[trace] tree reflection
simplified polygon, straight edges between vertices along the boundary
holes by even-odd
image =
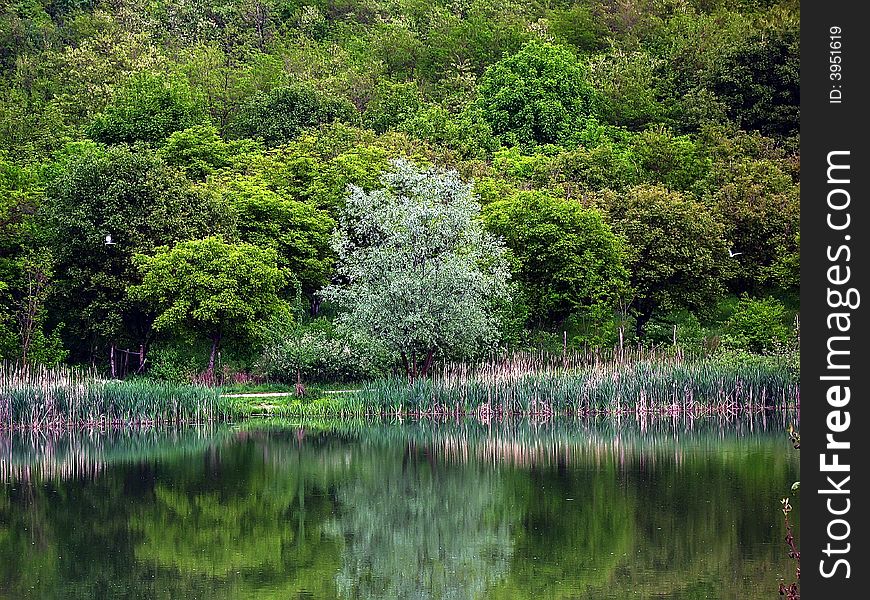
[[[339,591],[344,598],[437,598],[466,599],[481,598],[489,586],[505,576],[509,568],[512,529],[519,516],[516,505],[508,500],[509,493],[497,472],[487,469],[462,468],[437,464],[428,453],[411,445],[404,452],[401,459],[372,463],[338,491],[340,510],[333,529],[347,541],[337,579]]]
[[[759,597],[773,591],[777,573],[792,568],[783,546],[778,497],[797,472],[797,456],[783,451],[780,431],[763,433],[679,425],[632,427],[592,422],[558,424],[548,427],[454,425],[350,428],[319,431],[294,427],[161,436],[149,441],[140,434],[115,438],[54,439],[7,444],[1,457],[7,478],[0,486],[0,598],[385,598],[478,599],[663,597],[675,600],[712,597]]]

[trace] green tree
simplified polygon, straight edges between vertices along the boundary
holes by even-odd
[[[193,331],[207,336],[212,343],[206,375],[210,381],[213,377],[216,358],[223,336],[255,337],[267,316],[287,309],[286,303],[279,298],[278,291],[283,284],[283,274],[277,266],[275,250],[259,248],[250,244],[227,244],[219,235],[199,240],[181,242],[173,247],[163,246],[156,249],[154,255],[136,254],[134,261],[142,275],[142,283],[129,287],[130,295],[146,302],[158,313],[153,325],[158,331],[179,332]]]
[[[688,191],[704,176],[709,168],[709,161],[700,150],[696,141],[687,135],[678,136],[662,126],[651,128],[633,136],[631,146],[632,156],[638,167],[640,181],[652,184],[661,184],[670,189]]]
[[[734,252],[739,252],[733,258],[734,266],[731,286],[736,293],[762,294],[765,289],[798,290],[800,255],[797,237],[800,227],[800,191],[797,179],[798,165],[796,156],[789,156],[769,138],[756,134],[728,134],[711,128],[703,133],[708,140],[708,152],[712,160],[712,167],[702,183],[706,201],[716,208],[725,227],[725,235]]]
[[[366,107],[363,118],[365,124],[377,132],[382,133],[400,124],[415,114],[422,107],[422,96],[416,83],[394,83],[387,81],[383,81],[375,88],[373,98]]]
[[[290,141],[298,135],[302,129],[338,120],[351,122],[357,119],[356,108],[346,100],[323,94],[301,83],[289,86],[276,88],[266,94],[261,93],[256,96],[244,107],[235,123],[234,130],[238,136],[260,139],[268,146],[276,146]]]
[[[788,136],[798,132],[800,121],[800,37],[799,27],[795,24],[765,29],[743,41],[723,59],[718,68],[712,75],[711,87],[716,94],[725,101],[730,117],[747,129],[757,130],[767,135]]]
[[[0,159],[0,197],[4,196],[5,202],[0,202],[0,360],[15,360],[27,364],[55,365],[67,356],[59,336],[63,323],[50,323],[46,302],[54,286],[53,260],[49,251],[41,246],[40,234],[32,216],[38,207],[38,196],[41,192],[39,178],[27,169],[15,169]]]
[[[757,299],[744,296],[739,302],[736,308],[725,324],[725,343],[738,349],[759,353],[772,351],[785,347],[793,333],[787,324],[788,314],[782,303],[771,297]]]
[[[665,115],[665,107],[659,98],[660,92],[656,87],[663,61],[644,52],[628,52],[620,50],[606,54],[601,54],[590,61],[590,78],[595,89],[594,105],[596,114],[606,122],[631,129],[638,129],[649,123],[657,122]]]
[[[40,183],[33,169],[23,168],[8,160],[5,153],[0,153],[0,360],[18,356],[21,348],[15,315],[17,307],[16,294],[22,289],[22,265],[31,217],[38,205]]]
[[[212,124],[216,126],[222,135],[229,133],[231,124],[243,108],[257,93],[266,92],[277,86],[286,85],[287,77],[282,56],[245,49],[241,55],[226,43],[213,42],[194,45],[185,51],[185,59],[180,68],[194,90],[203,97]],[[194,28],[185,23],[183,31],[189,34]]]
[[[201,180],[221,169],[229,167],[237,155],[261,151],[262,146],[251,140],[243,140],[226,142],[220,137],[216,128],[209,125],[199,125],[172,133],[158,152],[167,164],[183,170],[190,179]]]
[[[206,195],[198,193],[187,180],[144,147],[130,148],[124,145],[108,148],[85,144],[72,147],[54,170],[45,192],[46,197],[40,217],[40,227],[44,228],[47,246],[55,261],[56,283],[51,301],[55,318],[67,322],[68,341],[76,359],[90,359],[107,344],[128,343],[135,346],[147,343],[150,329],[150,315],[127,296],[127,288],[138,281],[139,275],[131,260],[134,254],[152,252],[155,247],[203,235],[221,220],[220,214]]]
[[[117,90],[113,99],[104,112],[96,117],[86,130],[87,135],[97,141],[109,144],[132,143],[139,141],[158,143],[166,139],[170,134],[207,121],[204,108],[185,80],[167,78],[145,73],[134,76],[126,85]]]
[[[334,257],[330,247],[330,235],[335,223],[328,213],[304,202],[289,198],[272,190],[261,180],[251,177],[232,176],[210,182],[210,187],[221,196],[234,232],[241,241],[277,251],[278,266],[285,270],[287,284],[295,281],[301,284],[302,292],[309,298],[313,298],[315,292],[325,285],[332,268]]]
[[[481,79],[476,107],[495,133],[507,144],[559,143],[580,126],[579,121],[589,113],[592,91],[585,68],[566,47],[545,43],[531,41],[515,54],[502,59],[488,68]]]
[[[516,262],[514,270],[515,278],[522,284],[538,325],[562,321],[572,312],[583,309],[599,312],[622,294],[627,283],[628,274],[623,264],[625,259],[623,245],[604,221],[599,211],[582,207],[578,202],[555,197],[549,192],[521,192],[487,206],[484,213],[487,226],[492,232],[504,238]]]
[[[591,7],[582,3],[573,3],[563,9],[551,12],[549,17],[550,25],[550,31],[559,39],[575,47],[581,52],[588,52],[599,50],[603,45],[605,32],[602,21],[593,11]]]
[[[509,275],[503,245],[484,229],[478,217],[480,209],[471,192],[471,186],[461,181],[456,172],[423,171],[404,161],[395,161],[393,171],[382,176],[382,189],[368,193],[353,185],[338,226],[333,246],[338,257],[337,284],[327,287],[326,298],[336,301],[342,311],[338,322],[350,332],[376,340],[391,352],[400,355],[409,377],[426,376],[436,356],[468,356],[491,345],[499,339],[498,305],[506,300]]]
[[[638,186],[620,194],[613,193],[605,194],[603,204],[609,215],[614,230],[626,239],[629,258],[630,281],[634,296],[630,306],[636,316],[636,329],[639,337],[643,335],[645,325],[654,314],[661,310],[669,311],[682,309],[699,310],[707,308],[722,290],[727,270],[725,266],[728,254],[723,227],[705,205],[689,196],[669,191],[661,186]]]

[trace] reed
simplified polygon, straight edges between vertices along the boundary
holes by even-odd
[[[205,387],[139,379],[128,381],[105,380],[98,377],[94,372],[65,368],[24,367],[10,364],[0,364],[0,429],[41,429],[117,425],[140,425],[203,422],[230,418],[229,407],[221,401],[217,390]]]
[[[491,415],[610,414],[625,412],[716,414],[798,406],[799,384],[787,358],[762,356],[720,357],[688,357],[677,353],[605,360],[596,357],[558,358],[523,355],[475,364],[446,365],[429,379],[410,382],[403,378],[382,379],[366,385],[357,395],[361,404],[380,414],[410,414],[427,416],[475,414],[484,417]]]

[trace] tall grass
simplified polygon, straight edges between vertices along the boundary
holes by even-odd
[[[799,402],[798,378],[789,359],[782,357],[743,356],[739,357],[686,357],[676,354],[603,360],[580,358],[538,358],[526,355],[472,365],[447,365],[430,378],[409,382],[403,378],[387,378],[368,384],[357,395],[357,401],[380,413],[431,415],[475,414],[482,416],[505,414],[543,415],[554,414],[586,414],[631,412],[715,414],[796,406]]]
[[[0,364],[0,429],[30,428],[35,429],[87,426],[126,425],[203,422],[228,418],[226,406],[221,402],[217,390],[200,386],[184,385],[140,379],[125,381],[104,380],[89,372],[67,368],[24,367],[8,364]]]

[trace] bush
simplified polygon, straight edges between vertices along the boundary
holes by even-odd
[[[786,347],[793,335],[792,331],[786,323],[788,316],[786,309],[781,302],[773,298],[756,299],[744,297],[739,302],[734,312],[726,323],[724,343],[729,347],[740,350],[762,353],[767,353]]]
[[[209,348],[207,342],[179,341],[165,341],[155,343],[147,352],[148,376],[153,379],[174,382],[192,382],[208,358]]]
[[[192,337],[176,336],[177,337],[159,339],[146,352],[146,374],[149,379],[178,383],[198,382],[208,361],[211,344],[206,340]],[[245,377],[246,372],[253,371],[260,347],[257,343],[253,349],[248,341],[237,343],[233,340],[227,340],[218,355],[219,362],[215,369],[220,372],[217,377],[223,382],[231,382]]]
[[[665,314],[658,318],[653,318],[648,324],[646,330],[646,341],[656,344],[673,344],[674,331],[676,327],[676,338],[678,346],[685,349],[696,350],[711,350],[717,345],[718,339],[711,330],[703,325],[695,314],[686,310],[682,310]]]
[[[349,382],[365,380],[386,374],[393,365],[388,357],[383,356],[374,344],[370,345],[343,337],[329,320],[320,318],[305,322],[297,312],[297,320],[280,317],[274,318],[267,328],[265,349],[256,367],[270,379],[289,383],[297,380],[297,369],[304,382]]]

